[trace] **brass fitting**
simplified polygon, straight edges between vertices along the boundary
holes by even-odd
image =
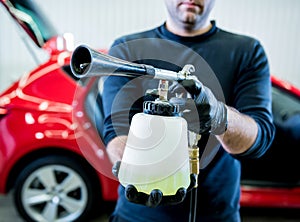
[[[189,154],[190,168],[190,172],[191,174],[195,174],[198,175],[199,173],[199,147],[195,145],[191,147],[189,147]]]

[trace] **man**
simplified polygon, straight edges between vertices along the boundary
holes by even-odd
[[[206,163],[199,175],[197,214],[197,221],[240,221],[239,212],[239,196],[240,168],[239,159],[249,157],[260,157],[268,148],[274,136],[274,127],[272,123],[270,81],[268,62],[263,49],[258,41],[249,37],[229,33],[218,28],[214,21],[209,21],[209,16],[214,4],[215,0],[165,0],[167,11],[167,18],[165,23],[155,29],[122,37],[115,41],[109,53],[114,56],[125,60],[152,65],[161,68],[178,71],[186,64],[194,64],[196,69],[195,74],[201,82],[196,81],[192,83],[180,82],[192,94],[198,113],[193,113],[200,121],[200,126],[193,129],[203,135],[199,145],[202,153],[206,153]],[[107,145],[107,151],[113,164],[122,159],[131,117],[136,113],[142,111],[142,102],[144,93],[147,89],[156,88],[158,84],[156,80],[135,79],[111,76],[107,78],[104,84],[103,99],[105,118],[104,140]],[[125,196],[124,187],[120,186],[119,191],[119,200],[110,221],[188,221],[189,215],[189,192],[182,203],[159,205],[155,207],[147,207],[143,201],[138,204],[128,201]],[[193,121],[188,121],[188,125],[194,125]]]

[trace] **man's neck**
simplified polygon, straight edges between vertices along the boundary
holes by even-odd
[[[212,24],[208,21],[204,24],[196,28],[192,28],[189,26],[176,26],[171,20],[167,20],[166,25],[167,30],[177,35],[185,37],[191,37],[203,34],[207,32],[212,28]]]

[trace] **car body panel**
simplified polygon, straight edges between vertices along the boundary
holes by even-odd
[[[273,208],[300,208],[300,187],[282,188],[266,187],[246,186],[242,186],[242,193],[240,203],[242,207],[250,207]]]
[[[288,92],[292,95],[294,95],[298,97],[300,97],[300,89],[295,86],[292,84],[286,81],[284,81],[273,75],[272,74],[271,79],[273,85],[281,88],[282,89],[283,89]]]

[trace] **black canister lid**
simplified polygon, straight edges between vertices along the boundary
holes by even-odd
[[[166,101],[145,101],[143,105],[143,112],[147,114],[165,116],[177,116],[179,113],[179,106],[177,105],[172,104]]]

